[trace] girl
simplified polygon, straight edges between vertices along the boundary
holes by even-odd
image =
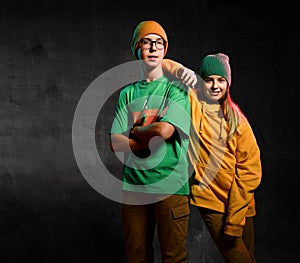
[[[225,261],[229,263],[239,263],[255,262],[254,249],[254,234],[253,217],[256,215],[254,193],[261,181],[262,172],[259,148],[249,122],[239,107],[230,97],[231,72],[228,55],[220,53],[205,56],[200,66],[199,88],[189,90],[189,97],[191,108],[191,128],[189,152],[189,157],[194,173],[190,180],[191,193],[190,204],[198,207],[200,213],[210,233]],[[175,69],[181,67],[176,62],[168,61],[173,66],[164,67]]]

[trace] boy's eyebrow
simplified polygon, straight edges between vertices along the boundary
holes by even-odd
[[[152,41],[154,39],[148,38],[144,38],[146,37],[142,38],[143,39],[149,40]],[[163,38],[161,37],[159,37],[154,40],[161,40],[159,39],[163,40]]]

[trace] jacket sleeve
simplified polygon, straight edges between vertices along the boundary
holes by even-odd
[[[177,78],[178,78],[178,71],[179,69],[184,67],[183,65],[178,62],[175,61],[170,59],[163,59],[162,64],[162,66],[163,70],[167,72],[173,76]]]
[[[237,136],[236,161],[236,171],[229,196],[228,210],[225,228],[224,232],[229,235],[236,236],[242,236],[243,227],[245,224],[247,210],[250,203],[254,198],[254,193],[261,181],[262,173],[260,155],[260,151],[254,135],[249,123],[245,119],[240,127]]]

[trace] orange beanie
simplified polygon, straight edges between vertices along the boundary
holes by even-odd
[[[137,52],[138,47],[138,43],[142,38],[148,34],[156,34],[160,36],[164,39],[165,43],[164,55],[165,54],[166,54],[168,46],[168,41],[166,33],[162,26],[158,23],[154,21],[148,20],[150,21],[143,21],[139,23],[136,27],[134,31],[132,40],[131,45],[131,49],[134,55],[137,57],[136,50]]]

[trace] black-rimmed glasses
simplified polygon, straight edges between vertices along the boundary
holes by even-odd
[[[160,50],[164,49],[165,45],[165,43],[163,39],[152,40],[147,38],[142,38],[140,41],[140,45],[143,50],[147,50],[153,47],[151,46],[155,43],[156,48],[159,50]]]

